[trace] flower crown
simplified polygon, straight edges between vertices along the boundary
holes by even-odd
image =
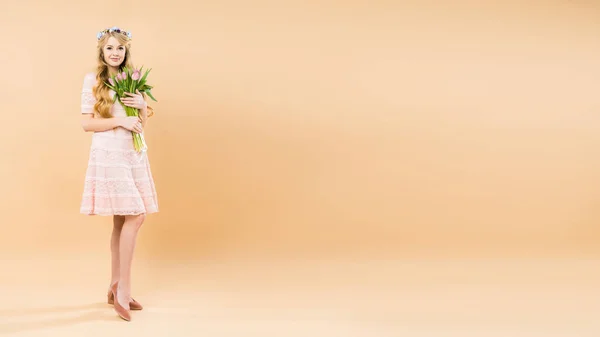
[[[99,40],[106,34],[111,32],[115,32],[120,33],[126,36],[131,39],[131,33],[127,31],[123,30],[118,27],[114,26],[115,27],[108,28],[101,31],[97,33],[97,39]]]

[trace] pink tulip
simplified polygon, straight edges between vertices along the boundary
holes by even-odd
[[[114,82],[113,78],[109,78],[109,83],[113,86],[115,86],[115,82]]]
[[[133,72],[132,77],[133,80],[139,80],[140,78],[140,72],[137,70]]]
[[[127,79],[127,75],[126,72],[122,72],[122,78],[123,80]]]
[[[116,80],[119,81],[121,81],[122,80],[121,75],[121,73],[118,73],[116,76]]]

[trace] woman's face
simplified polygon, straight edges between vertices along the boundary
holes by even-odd
[[[126,54],[126,50],[125,46],[121,45],[117,39],[112,36],[110,36],[103,48],[104,60],[109,66],[113,67],[118,68],[124,60],[125,54]]]

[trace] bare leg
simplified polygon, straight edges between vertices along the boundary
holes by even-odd
[[[125,216],[125,220],[121,232],[119,244],[119,281],[117,293],[117,299],[120,305],[129,310],[129,304],[131,297],[131,266],[133,258],[133,254],[135,249],[137,236],[139,229],[142,225],[145,219],[145,214],[130,216]]]
[[[110,286],[114,285],[119,279],[120,272],[119,261],[119,249],[121,232],[125,220],[124,216],[115,215],[113,218],[113,228],[112,232],[110,245],[111,251],[111,280],[109,288],[110,291]]]

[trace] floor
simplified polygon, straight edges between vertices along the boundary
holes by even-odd
[[[137,258],[134,267],[134,297],[146,307],[143,311],[133,313],[132,322],[122,321],[105,301],[108,266],[106,256],[56,256],[0,260],[6,272],[0,279],[0,336],[183,336],[224,337],[367,336],[371,337],[404,336],[518,337],[522,336],[557,337],[600,337],[600,260],[591,259],[319,259],[228,258],[192,261],[159,261]]]

